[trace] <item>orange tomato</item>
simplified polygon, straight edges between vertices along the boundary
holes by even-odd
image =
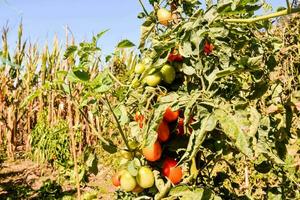
[[[157,130],[158,136],[158,140],[161,142],[165,142],[169,139],[170,135],[170,132],[169,127],[167,123],[168,122],[162,121],[159,125]]]
[[[113,185],[117,187],[120,186],[120,178],[121,174],[122,173],[119,172],[115,173],[112,177],[112,181]]]
[[[159,141],[156,141],[153,145],[149,146],[146,147],[142,149],[142,153],[143,155],[146,159],[146,160],[154,162],[155,161],[159,160],[161,156],[162,152],[162,149],[160,144]]]
[[[167,26],[169,22],[170,21],[172,20],[172,16],[171,12],[164,8],[162,8],[158,10],[157,13],[157,17],[159,22],[163,25]]]
[[[172,111],[170,107],[169,107],[165,110],[164,117],[163,115],[164,120],[168,122],[172,122],[177,120],[179,115],[179,111],[178,110],[176,111]]]
[[[169,179],[173,184],[178,184],[181,180],[183,175],[182,168],[178,166],[175,165],[177,165],[177,161],[173,159],[168,158],[164,161],[163,165],[162,170],[163,175]]]

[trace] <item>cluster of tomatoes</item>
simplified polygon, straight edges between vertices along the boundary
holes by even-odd
[[[135,67],[135,73],[138,74],[143,74],[147,69],[147,74],[143,77],[142,82],[143,83],[149,86],[155,87],[161,83],[162,81],[167,84],[172,84],[176,77],[176,70],[172,64],[174,62],[182,62],[184,61],[184,57],[179,53],[178,48],[173,48],[169,54],[168,57],[168,63],[163,65],[160,69],[161,70],[153,69],[149,69],[150,66],[145,62],[138,63]],[[159,23],[165,26],[167,26],[173,21],[174,21],[177,15],[173,14],[165,8],[162,8],[157,11],[157,18]],[[206,55],[210,55],[212,52],[214,48],[213,44],[207,41],[205,41],[203,48],[203,53]],[[140,83],[137,78],[133,82],[133,87],[137,87],[141,84]]]
[[[154,175],[152,170],[147,166],[142,166],[138,171],[137,175],[135,177],[130,174],[129,171],[125,170],[125,169],[118,172],[112,177],[112,182],[114,186],[118,187],[120,186],[123,191],[129,192],[133,192],[137,193],[141,192],[145,189],[147,188],[151,188],[154,184]]]
[[[180,110],[172,111],[171,107],[167,107],[164,113],[163,118],[157,127],[157,141],[153,144],[149,146],[142,148],[141,152],[143,156],[148,162],[151,165],[157,161],[161,160],[163,149],[162,151],[162,146],[170,139],[171,133],[169,126],[170,123],[177,123],[176,129],[176,133],[180,136],[184,134],[183,120],[180,116]],[[116,173],[112,178],[113,185],[120,187],[123,191],[130,192],[134,192],[139,193],[145,189],[150,188],[154,185],[154,175],[152,170],[150,166],[141,166],[138,171],[137,176],[132,176],[128,170],[124,169]],[[173,158],[167,157],[162,162],[161,170],[161,174],[168,179],[174,184],[178,184],[182,179],[183,175],[183,171],[181,167],[176,165],[179,163]],[[141,113],[137,112],[134,119],[138,124],[140,128],[143,128],[144,121],[144,117]],[[131,155],[128,159],[132,159]]]
[[[165,111],[162,121],[159,124],[157,128],[157,141],[151,146],[146,147],[142,149],[142,153],[146,160],[153,162],[160,160],[162,153],[162,149],[161,144],[165,143],[166,142],[170,139],[170,134],[171,132],[169,128],[169,123],[172,123],[177,121],[179,117],[179,111],[172,111],[170,107],[168,107]],[[166,177],[174,184],[176,184],[180,182],[182,178],[183,173],[181,167],[177,166],[177,161],[174,159],[170,158],[166,158],[163,162],[162,169],[162,174]]]

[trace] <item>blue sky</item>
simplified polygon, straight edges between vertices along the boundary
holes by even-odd
[[[61,41],[64,41],[65,35],[65,30],[64,28],[67,24],[71,29],[77,42],[90,39],[92,35],[106,29],[110,30],[100,41],[99,45],[103,50],[104,55],[112,52],[116,44],[123,39],[128,39],[137,44],[139,39],[140,27],[142,20],[136,18],[138,13],[142,11],[140,6],[138,0],[0,0],[0,26],[1,28],[8,23],[10,29],[9,40],[9,45],[15,45],[17,34],[18,25],[22,18],[24,29],[24,34],[25,38],[32,42],[38,42],[42,47],[46,42],[51,43],[55,33]],[[284,6],[286,1],[280,0],[266,0],[274,7]],[[149,0],[142,0],[146,2]]]

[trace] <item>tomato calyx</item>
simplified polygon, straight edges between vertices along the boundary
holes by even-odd
[[[204,46],[203,50],[205,55],[210,55],[212,52],[214,48],[214,45],[210,43],[207,41],[206,40]]]

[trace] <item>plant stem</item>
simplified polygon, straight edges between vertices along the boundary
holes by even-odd
[[[126,146],[129,152],[130,151],[131,151],[130,147],[124,133],[118,120],[117,117],[114,112],[110,104],[108,99],[107,98],[106,93],[105,96],[105,100],[115,120],[117,124],[117,127],[119,130],[123,140],[124,140]]]
[[[291,10],[287,9],[273,13],[267,15],[259,16],[254,18],[242,19],[225,19],[224,22],[231,23],[254,23],[258,21],[267,20],[271,18],[273,18],[283,16],[294,13],[300,12],[300,8],[292,8]]]
[[[142,1],[140,0],[139,1],[140,5],[142,6],[143,10],[148,17],[149,15]]]
[[[126,85],[120,82],[108,69],[108,75],[121,86],[124,87],[131,87],[128,85]]]

